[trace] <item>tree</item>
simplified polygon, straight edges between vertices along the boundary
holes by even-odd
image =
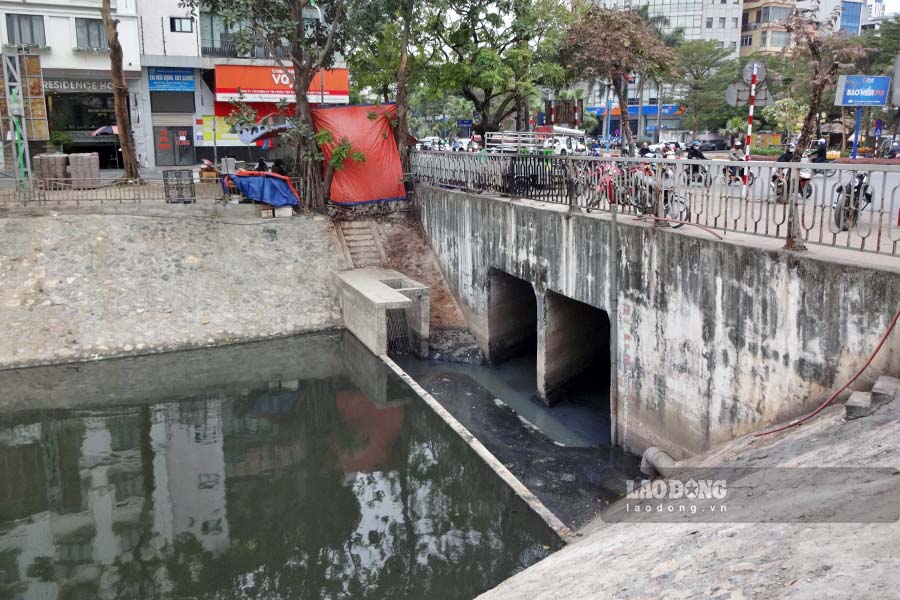
[[[622,127],[627,143],[627,153],[633,153],[634,147],[633,137],[627,119],[627,79],[633,72],[642,73],[655,69],[663,73],[674,61],[674,52],[660,41],[647,23],[633,12],[590,6],[568,30],[565,36],[561,50],[564,63],[572,68],[582,80],[601,78],[610,81],[618,99],[622,118]]]
[[[536,93],[539,85],[546,85],[557,89],[567,82],[565,71],[560,67],[557,57],[558,43],[570,14],[565,0],[433,0],[417,9],[427,13],[427,42],[434,55],[428,69],[429,85],[436,89],[452,90],[472,104],[477,115],[474,130],[480,134],[498,130],[502,121],[518,111],[523,112],[528,105],[528,99]]]
[[[746,119],[739,116],[735,116],[728,120],[723,128],[719,129],[719,134],[729,138],[729,145],[733,147],[735,139],[741,135],[747,129],[747,123]]]
[[[864,56],[865,52],[860,44],[835,34],[838,19],[836,15],[824,20],[818,14],[819,0],[812,0],[812,6],[801,8],[796,8],[786,22],[786,27],[791,36],[792,50],[791,54],[795,62],[805,64],[809,89],[809,105],[804,119],[796,153],[798,158],[809,144],[817,130],[819,117],[826,91],[835,85],[840,70],[848,68],[857,60]]]
[[[795,132],[797,124],[809,110],[808,106],[800,103],[792,98],[784,98],[776,101],[774,104],[764,107],[761,112],[761,115],[766,122],[774,125],[775,129],[785,133],[788,138]]]
[[[686,88],[684,98],[686,109],[684,121],[695,135],[698,130],[713,127],[717,127],[724,121],[718,113],[726,104],[724,95],[727,87],[732,81],[737,79],[737,63],[730,58],[730,51],[719,47],[716,42],[695,40],[683,43],[678,49],[677,69]]]
[[[123,178],[127,180],[135,180],[140,178],[128,107],[127,87],[123,67],[123,51],[118,35],[117,26],[119,21],[111,15],[111,0],[102,0],[101,14],[108,41],[113,86],[114,108],[124,170]]]
[[[320,70],[328,68],[333,64],[335,49],[340,47],[345,30],[345,0],[269,0],[262,3],[255,0],[182,0],[183,6],[195,8],[202,4],[203,8],[220,16],[226,28],[233,31],[238,50],[244,52],[261,45],[266,47],[271,58],[282,68],[292,85],[295,97],[295,115],[291,118],[293,127],[282,139],[295,147],[292,175],[302,178],[302,195],[313,210],[323,210],[329,195],[335,169],[340,169],[345,158],[362,158],[350,149],[347,140],[333,140],[327,132],[316,133],[313,122],[312,108],[307,94],[311,83]],[[327,145],[332,146],[332,159],[325,163],[323,149]],[[314,9],[321,19],[308,15],[308,9]]]

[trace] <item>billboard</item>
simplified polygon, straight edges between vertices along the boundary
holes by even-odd
[[[281,101],[293,103],[295,96],[291,83],[293,69],[272,66],[216,65],[215,70],[215,92],[217,101],[230,102],[236,101],[277,103]],[[327,104],[345,104],[349,102],[349,74],[347,69],[331,69],[324,71],[324,92],[321,85],[323,77],[321,73],[314,76],[307,94],[310,102],[317,103],[321,100]]]
[[[859,107],[870,106],[886,106],[891,83],[891,76],[845,75],[839,76],[836,93],[835,105]]]

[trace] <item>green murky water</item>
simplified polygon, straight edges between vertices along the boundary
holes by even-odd
[[[399,380],[346,333],[75,366],[0,371],[0,599],[152,598],[469,599],[550,553],[561,544],[554,534]]]

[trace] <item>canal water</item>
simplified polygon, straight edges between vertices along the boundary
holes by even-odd
[[[91,363],[0,372],[0,599],[108,598],[470,599],[559,548],[562,542],[410,389],[348,334],[337,333],[224,348]]]

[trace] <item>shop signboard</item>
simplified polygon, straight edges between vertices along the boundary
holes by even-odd
[[[88,92],[113,93],[113,84],[111,79],[92,79],[68,78],[44,77],[43,82],[43,88],[46,93],[77,93]]]
[[[211,146],[214,142],[218,144],[227,145],[242,145],[240,141],[239,134],[231,131],[231,127],[228,124],[225,117],[220,116],[204,115],[202,118],[202,137],[203,145],[207,145]]]
[[[283,102],[294,103],[296,98],[292,85],[293,73],[292,66],[285,69],[275,66],[217,65],[215,69],[215,86],[216,100],[220,102],[232,102],[236,101],[278,103]],[[331,69],[313,76],[307,95],[311,103],[342,104],[349,103],[349,73],[347,69]]]
[[[195,89],[193,68],[148,67],[149,92],[193,92]]]

